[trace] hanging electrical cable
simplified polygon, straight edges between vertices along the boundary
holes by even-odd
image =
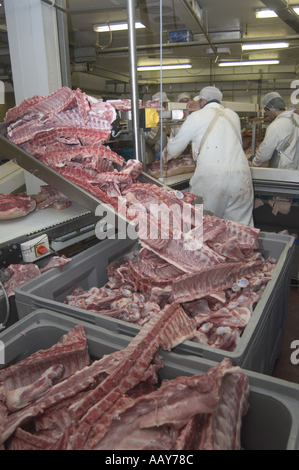
[[[8,322],[10,318],[10,306],[9,299],[7,295],[6,291],[3,285],[0,280],[0,287],[2,290],[3,291],[6,303],[6,315],[4,320],[3,323],[0,324],[0,332],[6,329]]]
[[[112,45],[113,39],[113,34],[109,23],[107,23],[107,25],[109,29],[110,36],[110,40],[108,44],[104,46],[96,43],[95,46],[102,49],[106,49],[110,47]]]

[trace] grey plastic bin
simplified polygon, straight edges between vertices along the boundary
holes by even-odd
[[[176,348],[177,353],[195,355],[217,362],[221,362],[224,356],[229,357],[234,365],[265,374],[271,375],[282,348],[289,295],[291,268],[294,249],[294,238],[290,236],[262,233],[259,239],[260,248],[265,258],[271,257],[277,259],[277,265],[272,279],[269,283],[250,320],[235,351],[227,352],[193,342],[187,341]],[[107,281],[106,266],[114,260],[122,260],[122,255],[134,248],[136,242],[129,240],[107,240],[96,246],[91,248],[74,257],[73,261],[64,267],[62,273],[58,268],[44,273],[39,277],[22,286],[16,290],[16,303],[19,319],[40,308],[45,308],[74,317],[79,320],[86,321],[118,333],[135,336],[141,328],[133,324],[70,306],[63,303],[66,296],[70,294],[76,285],[81,285],[85,290],[94,287],[102,287]]]
[[[299,450],[299,385],[290,383],[250,371],[243,370],[249,378],[251,390],[249,411],[242,424],[242,445],[245,450]],[[73,318],[43,309],[41,309],[32,313],[6,331],[0,334],[0,341],[4,342],[6,366],[20,361],[41,349],[47,349],[59,341],[62,336],[79,323]],[[217,363],[199,357],[180,355],[174,352],[160,351],[166,366],[159,371],[159,378],[164,379],[173,379],[180,376],[189,376],[204,373]],[[85,329],[90,353],[93,359],[98,359],[117,350],[123,349],[130,343],[130,338],[126,335],[121,335],[87,323],[81,322]]]

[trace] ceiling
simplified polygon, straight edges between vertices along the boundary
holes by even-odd
[[[216,84],[225,82],[252,83],[261,80],[266,83],[282,84],[296,79],[299,72],[299,17],[292,10],[292,6],[299,6],[299,0],[262,0],[197,0],[162,0],[162,24],[163,28],[162,55],[163,63],[181,63],[187,61],[192,65],[191,69],[181,71],[163,72],[163,82],[167,84],[210,83]],[[66,11],[72,73],[83,73],[100,77],[110,83],[130,84],[130,72],[128,38],[128,32],[113,32],[111,44],[109,32],[100,34],[93,31],[93,25],[127,21],[127,0],[56,0]],[[136,21],[141,21],[147,28],[136,31],[137,65],[149,65],[160,64],[160,0],[133,0],[136,5],[135,11]],[[287,40],[291,46],[287,49],[270,51],[242,52],[242,43],[254,41],[262,42]],[[272,59],[280,59],[280,65],[221,68],[218,64],[224,60],[241,60]],[[9,66],[9,56],[7,56],[7,36],[1,24],[5,24],[3,4],[0,9],[0,69]],[[140,86],[160,84],[160,72],[138,72],[138,81]],[[173,31],[189,30],[192,34],[189,42],[172,43],[170,38]],[[279,17],[270,19],[256,19],[255,10],[270,7],[275,9]],[[201,17],[196,17],[191,10],[195,8],[201,13]],[[51,4],[51,0],[40,0]]]
[[[165,83],[169,82],[194,81],[201,76],[223,74],[230,75],[226,78],[231,80],[233,74],[244,75],[243,79],[248,75],[257,75],[262,68],[264,74],[273,73],[282,73],[296,75],[299,69],[299,17],[291,11],[291,7],[299,4],[299,0],[290,0],[288,11],[293,20],[291,27],[288,18],[256,19],[255,10],[266,8],[267,0],[263,2],[256,0],[199,0],[198,4],[202,10],[202,22],[197,20],[187,6],[195,0],[163,0],[162,12],[163,36],[163,62],[180,63],[187,61],[191,63],[193,69],[177,72],[163,72],[163,79]],[[127,13],[125,9],[115,10],[116,5],[125,5],[127,0],[101,0],[101,11],[72,12],[68,13],[68,28],[71,33],[70,40],[77,52],[80,47],[93,46],[94,41],[106,47],[111,39],[109,33],[93,33],[93,24],[126,21]],[[147,28],[143,30],[136,30],[137,58],[138,65],[152,65],[160,62],[160,0],[138,0],[136,8],[136,20],[142,22]],[[97,46],[94,73],[103,74],[106,78],[110,74],[111,79],[129,80],[130,74],[129,63],[128,36],[127,32],[114,32],[112,44],[108,47],[102,49]],[[242,52],[242,43],[253,41],[285,40],[287,38],[291,46],[286,50],[250,52]],[[274,58],[281,61],[279,66],[247,67],[240,69],[218,67],[221,60],[250,60]],[[191,30],[193,40],[184,44],[169,44],[170,31]],[[159,80],[159,73],[143,72],[138,75],[139,83],[153,83]],[[67,6],[70,10],[82,7],[82,0],[67,0]],[[279,8],[287,8],[287,4],[282,0],[269,0]],[[96,7],[98,0],[85,0],[84,8]],[[75,53],[74,62],[80,62],[80,58]]]

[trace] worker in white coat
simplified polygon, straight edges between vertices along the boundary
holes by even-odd
[[[178,97],[178,103],[182,104],[186,104],[190,102],[191,100],[190,94],[185,92],[182,92]],[[170,138],[173,138],[178,134],[181,127],[181,125],[174,125],[173,127],[172,125],[171,131]]]
[[[155,158],[160,154],[161,150],[161,128],[159,125],[158,127],[152,128],[147,137],[146,138],[146,163],[150,163],[154,162]],[[162,92],[163,93],[157,93],[152,96],[152,100],[160,102],[161,109],[165,109],[170,101],[166,93]],[[167,143],[167,133],[170,134],[171,130],[170,126],[163,126],[163,145],[165,146]]]
[[[250,226],[254,225],[252,216],[254,197],[251,174],[247,159],[242,147],[241,126],[239,116],[233,111],[225,108],[221,105],[222,95],[221,91],[214,87],[206,87],[201,92],[198,99],[201,109],[191,114],[186,120],[177,136],[169,141],[167,146],[162,155],[163,163],[181,156],[187,145],[192,141],[192,151],[193,157],[196,162],[196,170],[190,182],[190,191],[196,195],[202,197],[204,210],[219,218],[233,221]]]
[[[297,121],[294,117],[293,110],[286,111],[286,103],[278,92],[271,92],[264,97],[262,104],[266,114],[273,121],[269,126],[266,132],[265,138],[260,146],[252,164],[257,167],[269,161],[268,168],[291,169],[298,169],[299,165],[299,129]]]

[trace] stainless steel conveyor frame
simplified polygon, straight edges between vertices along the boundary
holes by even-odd
[[[122,220],[122,224],[131,225],[132,229],[136,226],[132,222],[117,212],[109,205],[104,203],[97,198],[41,162],[30,154],[4,137],[0,135],[0,153],[9,160],[12,160],[22,168],[67,196],[71,200],[76,202],[95,214],[97,208],[101,205],[104,211],[115,217],[115,227],[118,228],[119,220]],[[144,173],[139,176],[138,181],[143,183],[154,184],[161,187],[167,187],[159,181]]]
[[[260,196],[279,197],[299,199],[299,171],[293,170],[286,170],[266,168],[253,168],[252,166],[251,171],[255,195]]]

